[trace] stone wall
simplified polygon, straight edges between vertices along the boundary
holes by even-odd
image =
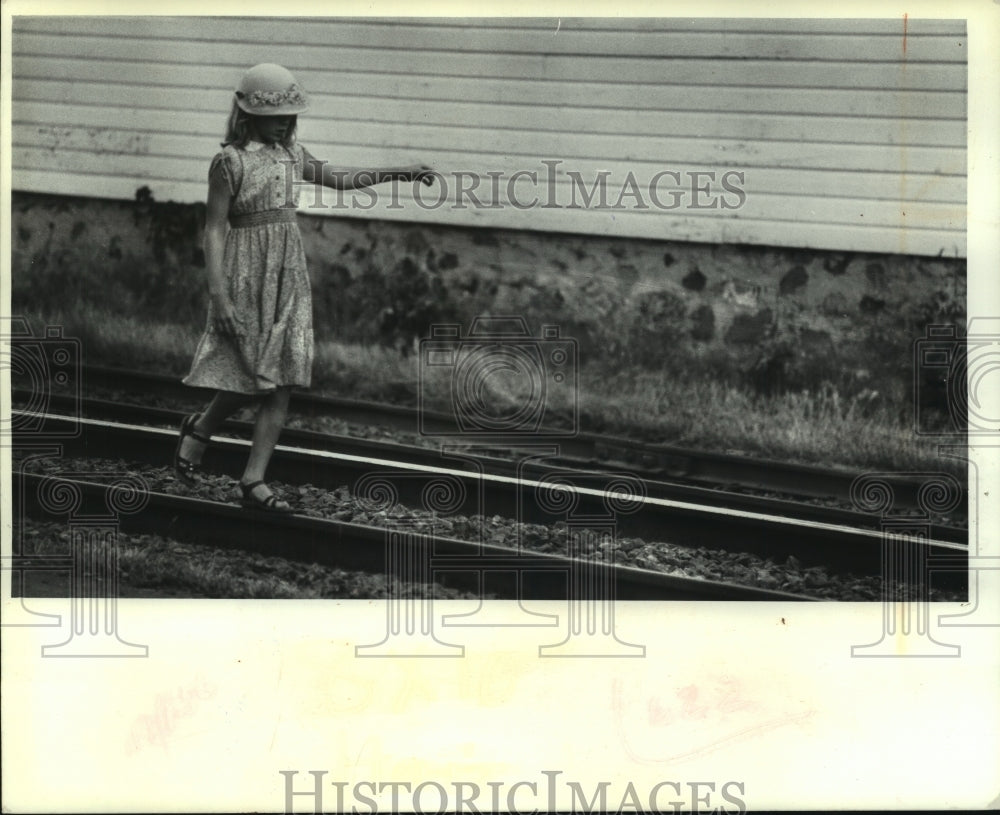
[[[689,368],[692,361],[757,376],[762,387],[809,387],[826,378],[842,386],[858,386],[898,370],[924,323],[965,320],[965,261],[961,259],[843,253],[464,228],[300,215],[300,225],[313,279],[317,337],[390,344],[408,352],[433,322],[469,323],[477,314],[519,314],[536,334],[543,324],[556,324],[580,342],[581,354],[653,367]],[[201,320],[204,306],[203,206],[156,202],[142,189],[132,202],[15,193],[12,222],[14,303],[43,287],[53,298],[90,297],[125,303],[154,319]]]

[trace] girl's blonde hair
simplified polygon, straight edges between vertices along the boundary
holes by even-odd
[[[225,147],[231,144],[239,148],[243,148],[252,136],[252,115],[247,113],[239,107],[234,98],[226,129],[225,139],[220,146]],[[290,116],[291,124],[281,142],[282,146],[290,149],[294,143],[297,129],[297,115]]]

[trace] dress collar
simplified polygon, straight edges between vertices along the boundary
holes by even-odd
[[[264,149],[275,149],[281,146],[277,143],[267,145],[262,142],[251,139],[244,144],[244,149],[250,152],[255,152]]]

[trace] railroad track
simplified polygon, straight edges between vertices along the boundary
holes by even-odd
[[[521,452],[532,458],[501,458],[473,451],[463,450],[448,454],[438,449],[286,428],[281,437],[284,445],[296,449],[339,454],[343,456],[391,461],[423,468],[447,466],[503,478],[539,480],[565,475],[571,478],[581,469],[566,467],[566,459],[560,455],[548,455],[538,450]],[[880,521],[878,516],[811,503],[759,496],[644,477],[641,481],[643,495],[668,501],[698,504],[777,517],[792,518],[840,527],[877,529]],[[49,398],[49,406],[68,415],[75,414],[121,424],[164,427],[172,430],[179,426],[184,414],[175,410],[91,399],[81,399],[54,395]],[[929,530],[932,539],[957,543],[967,543],[967,529],[931,523]],[[227,421],[219,431],[245,439],[250,438],[252,427],[248,422]],[[26,404],[30,398],[29,392],[14,390],[14,403]],[[592,470],[591,479],[603,470]],[[632,471],[622,470],[629,475],[636,476]]]
[[[408,527],[375,527],[302,516],[282,517],[252,512],[228,504],[150,492],[140,512],[118,514],[118,528],[125,533],[154,533],[189,543],[234,548],[334,567],[389,575],[402,581],[439,582],[457,588],[481,591],[483,573],[490,573],[489,590],[502,599],[547,600],[568,598],[572,579],[601,588],[599,597],[581,594],[570,599],[803,601],[810,599],[790,593],[668,575],[652,571],[544,553],[517,553],[507,548],[445,538]],[[78,511],[97,516],[107,512],[109,493],[120,487],[72,478],[18,472],[13,479],[15,504],[27,517],[46,518],[54,513],[44,494],[73,493]],[[21,568],[71,568],[70,559],[22,558]]]
[[[713,488],[721,486],[807,498],[834,500],[848,506],[852,503],[851,486],[857,472],[751,458],[744,456],[703,452],[675,446],[647,444],[624,438],[587,433],[568,436],[557,430],[550,434],[542,427],[533,442],[556,444],[560,448],[556,462],[571,469],[597,469],[624,468],[642,477]],[[366,426],[375,425],[413,434],[421,430],[428,436],[454,428],[454,417],[405,407],[302,393],[294,393],[290,410],[305,417],[328,417]],[[107,388],[134,394],[147,394],[180,401],[190,401],[194,395],[207,397],[209,392],[184,386],[177,378],[154,374],[99,366],[85,366],[81,373],[82,388]],[[913,508],[918,506],[919,485],[907,478],[886,476],[898,507]],[[481,435],[476,438],[477,446],[501,445],[508,449],[512,441],[506,437]],[[963,511],[968,501],[961,501]]]
[[[275,480],[332,490],[347,485],[356,496],[391,497],[390,505],[428,506],[428,496],[448,492],[446,512],[515,518],[525,523],[610,526],[617,535],[747,552],[780,560],[793,556],[805,567],[818,564],[833,571],[880,574],[888,543],[880,531],[818,521],[663,497],[630,475],[574,471],[532,463],[514,476],[485,471],[476,459],[440,456],[436,465],[326,450],[314,450],[278,445],[269,470]],[[14,411],[13,423],[42,419],[47,436],[31,435],[32,443],[57,438],[64,455],[115,458],[160,467],[172,459],[177,430],[47,414],[42,416]],[[188,523],[175,507],[179,533],[189,538],[219,534],[232,544],[254,538],[254,530],[271,529],[268,540],[283,540],[304,522],[314,538],[329,534],[331,540],[342,534],[311,526],[318,519],[276,519],[230,507],[222,509],[224,522],[200,521]],[[933,538],[895,538],[893,557],[906,557],[915,562],[956,562],[967,557],[968,547],[960,542]],[[249,441],[233,438],[218,438],[206,453],[204,463],[207,471],[235,474],[242,470]],[[490,556],[506,557],[506,571],[520,569],[524,552],[504,549]],[[956,569],[943,575],[952,586],[964,586],[965,572]],[[632,589],[627,584],[618,596],[637,599],[650,597],[648,590]],[[316,558],[316,544],[296,544],[308,557]],[[749,599],[747,586],[733,592],[733,598]],[[451,542],[447,545],[480,548],[486,544]],[[229,518],[239,518],[229,539]],[[156,531],[174,536],[173,525]],[[497,573],[505,570],[497,561],[489,568]],[[571,568],[571,559],[554,570]],[[711,598],[722,596],[714,588]]]

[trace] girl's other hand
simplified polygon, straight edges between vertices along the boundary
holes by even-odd
[[[434,183],[435,171],[431,168],[425,165],[414,165],[406,169],[412,181],[419,181],[428,187]]]
[[[238,332],[238,324],[235,311],[232,302],[226,294],[213,295],[212,299],[215,315],[213,328],[220,334],[224,336],[235,336]]]

